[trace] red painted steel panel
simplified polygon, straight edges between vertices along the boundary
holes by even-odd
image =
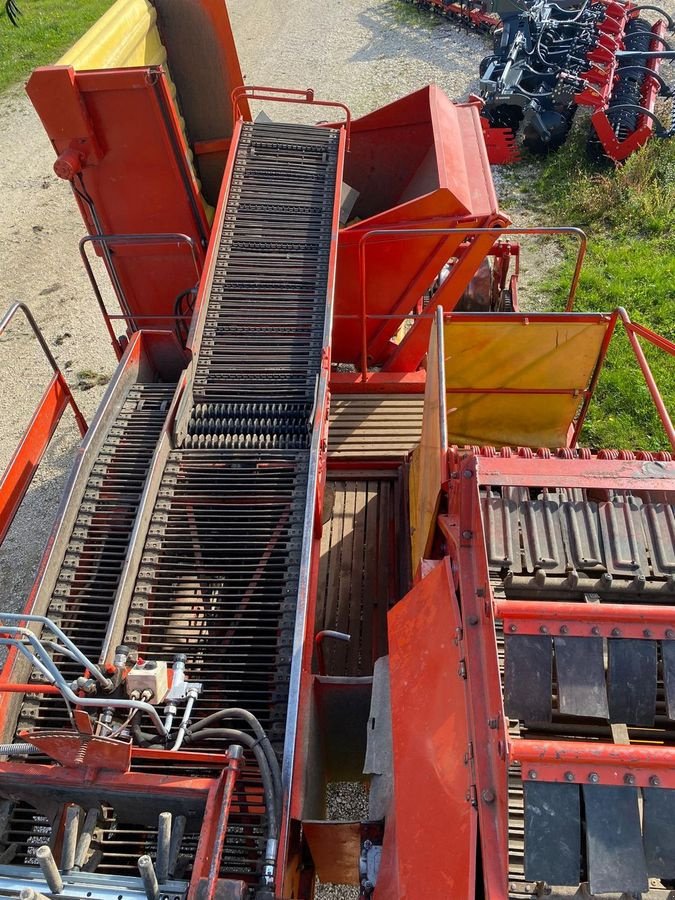
[[[77,72],[59,67],[36,69],[26,88],[59,157],[66,153],[75,172],[73,188],[89,233],[94,234],[145,234],[174,232],[186,234],[196,242],[201,263],[209,229],[196,178],[190,167],[185,142],[163,71],[157,67]],[[111,257],[126,304],[121,311],[136,318],[136,326],[174,328],[173,320],[144,319],[144,316],[173,316],[177,295],[195,286],[196,276],[189,248],[159,245],[137,247],[116,245]],[[54,109],[71,110],[64,120],[54,115]],[[88,150],[90,144],[100,147],[100,159]]]
[[[471,765],[467,755],[470,741],[461,641],[461,622],[448,558],[428,574],[388,615],[394,760],[394,802],[397,827],[395,857],[398,880],[398,894],[376,890],[378,900],[398,898],[460,898],[468,900],[474,896],[477,828],[477,813],[471,802]]]
[[[0,480],[0,545],[4,539],[37,469],[48,445],[69,402],[69,392],[64,387],[64,383],[60,374],[56,373],[52,378],[29,425],[26,430],[19,445]]]
[[[377,228],[477,226],[491,225],[499,212],[476,104],[454,104],[433,84],[351,123],[351,148],[345,163],[345,182],[359,192],[350,223],[341,230],[332,357],[337,362],[358,360],[360,352],[360,324],[358,318],[361,311],[359,245],[364,234]],[[370,319],[367,326],[369,353],[375,361],[384,361],[394,348],[391,341],[405,315],[410,312],[452,255],[469,255],[470,247],[458,249],[467,236],[405,236],[394,238],[379,236],[367,245],[368,314],[378,316],[396,315],[395,320]],[[453,281],[453,292],[446,291],[445,306],[452,309],[493,240],[475,262]],[[422,322],[421,329],[428,331],[428,323]]]

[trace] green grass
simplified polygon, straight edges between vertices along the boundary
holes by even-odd
[[[4,1],[0,6],[0,91],[26,78],[35,67],[54,62],[85,32],[96,19],[112,5],[112,0],[17,0],[23,14],[20,18],[18,27],[12,26],[4,11]]]
[[[589,235],[589,248],[578,291],[576,308],[581,311],[609,311],[618,306],[624,306],[633,320],[675,341],[675,140],[653,140],[619,168],[598,168],[586,161],[581,128],[566,147],[543,162],[528,199],[545,212],[551,221],[581,226]],[[670,448],[628,340],[619,324],[582,435],[582,443],[595,448],[610,447],[657,450]],[[643,341],[642,345],[670,415],[675,411],[675,359]],[[573,251],[567,249],[563,270],[542,285],[554,309],[562,307],[573,268]]]

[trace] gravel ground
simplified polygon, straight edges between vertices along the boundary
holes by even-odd
[[[286,5],[263,0],[230,0],[229,5],[243,71],[249,83],[314,88],[319,97],[344,100],[356,117],[433,81],[452,97],[461,99],[476,88],[477,63],[487,51],[488,41],[429,14],[412,9],[399,0],[294,0]],[[52,174],[53,151],[21,87],[0,95],[0,155],[3,160],[3,179],[0,188],[0,312],[16,299],[28,302],[60,366],[64,369],[86,418],[91,419],[116,363],[76,249],[84,230],[69,188]],[[21,512],[0,552],[0,608],[22,607],[49,531],[77,441],[77,432],[70,420],[58,432]],[[19,322],[0,342],[1,426],[0,431],[0,471],[10,458],[49,374],[36,349],[24,322]],[[334,818],[357,818],[364,814],[364,793],[359,785],[341,785],[329,797],[329,814]],[[317,896],[330,900],[355,897],[354,889],[322,886]]]

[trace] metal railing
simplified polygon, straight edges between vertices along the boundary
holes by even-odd
[[[113,287],[123,314],[109,314],[86,250],[87,244],[100,245],[106,250],[108,263],[114,269],[110,249],[115,245],[130,246],[171,244],[189,246],[198,284],[201,275],[197,243],[187,234],[177,233],[119,234],[105,234],[87,235],[80,240],[79,245],[80,255],[99,307],[102,314],[116,355],[119,361],[123,353],[123,348],[116,334],[112,323],[117,320],[123,320],[132,331],[137,331],[136,320],[150,321],[154,319],[169,322],[185,321],[186,316],[176,315],[133,315],[117,277],[112,278]]]
[[[88,426],[76,402],[69,386],[28,306],[20,301],[12,305],[0,321],[0,336],[2,336],[18,311],[23,313],[53,371],[53,375],[17,447],[0,480],[0,545],[3,542],[21,504],[66,408],[71,407],[81,435],[85,435]]]
[[[578,285],[588,242],[586,234],[579,228],[568,226],[554,227],[491,227],[487,228],[473,227],[439,228],[380,228],[367,231],[360,237],[358,247],[361,305],[360,317],[361,327],[361,371],[365,381],[368,369],[368,346],[366,322],[369,317],[367,311],[367,268],[366,245],[375,237],[403,238],[436,236],[441,237],[456,237],[471,238],[483,236],[494,236],[497,243],[500,238],[508,238],[514,235],[527,236],[570,236],[578,238],[579,244],[576,261],[565,308],[566,313],[573,310]],[[452,279],[452,271],[447,278]],[[408,316],[400,316],[401,320]]]
[[[352,117],[349,107],[340,101],[315,100],[314,89],[304,89],[279,88],[275,87],[251,85],[241,85],[233,90],[231,94],[233,117],[233,121],[244,118],[240,105],[242,99],[268,101],[319,106],[329,108],[336,108],[342,110],[345,115],[345,121],[339,125],[345,128],[346,134],[345,146],[348,152],[350,146],[351,126]]]

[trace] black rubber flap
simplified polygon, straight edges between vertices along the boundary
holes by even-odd
[[[640,824],[638,805],[638,789],[633,787],[592,785],[583,785],[586,825],[586,844],[588,877],[591,895],[615,892],[637,893],[648,890],[648,878]]]
[[[661,641],[661,649],[663,664],[663,678],[665,690],[667,715],[670,720],[675,719],[675,640]]]
[[[577,886],[580,880],[581,831],[580,824],[580,797],[578,785],[574,784],[525,781],[523,785],[524,793],[524,812],[525,820],[524,850],[525,880],[530,881],[545,881],[550,885]]]
[[[556,637],[554,641],[558,692],[558,707],[560,712],[566,715],[607,719],[609,715],[603,653],[603,639],[579,637],[563,638]]]
[[[505,637],[504,700],[506,716],[526,722],[550,722],[552,715],[552,639],[547,636],[513,635]]]
[[[643,824],[645,853],[649,877],[662,878],[670,880],[675,879],[675,790],[656,788],[643,788]]]
[[[653,726],[655,715],[657,672],[657,645],[655,641],[635,639],[609,639],[608,644],[609,655],[608,674],[608,693],[610,716],[611,721],[635,725]]]

